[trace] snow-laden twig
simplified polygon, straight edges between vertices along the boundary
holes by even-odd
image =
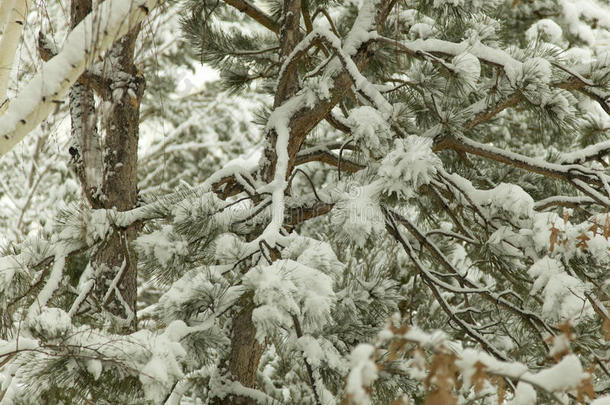
[[[606,155],[610,154],[610,140],[607,140],[588,146],[582,149],[570,152],[564,153],[561,155],[560,162],[564,164],[571,164],[578,163],[601,158]]]
[[[40,313],[42,308],[45,307],[59,286],[62,279],[67,254],[68,253],[60,249],[55,255],[53,265],[48,280],[38,295],[35,301],[33,302],[28,311],[28,319],[32,319]]]
[[[589,382],[591,375],[583,369],[581,363],[575,355],[567,355],[559,363],[536,372],[532,371],[524,363],[495,359],[486,353],[470,348],[462,348],[462,345],[451,341],[442,333],[428,333],[416,327],[405,327],[397,328],[390,325],[379,333],[374,348],[378,350],[385,345],[394,342],[399,342],[398,347],[406,343],[414,344],[435,354],[454,354],[453,361],[457,371],[462,377],[465,389],[474,387],[473,377],[477,369],[484,370],[487,379],[491,376],[495,376],[525,384],[549,395],[557,403],[562,405],[567,403],[562,395],[579,389]],[[378,361],[376,358],[371,360]]]
[[[607,175],[578,164],[559,164],[547,162],[539,158],[534,158],[486,144],[482,144],[464,136],[457,136],[441,140],[435,147],[435,150],[452,149],[476,155],[510,165],[515,167],[546,176],[568,181],[579,181],[585,184],[601,185],[600,176],[603,176],[607,182]],[[600,203],[607,205],[606,199],[601,199]]]

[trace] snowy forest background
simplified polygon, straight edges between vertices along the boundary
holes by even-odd
[[[602,0],[0,0],[0,404],[388,404],[459,405],[610,404],[610,3]]]

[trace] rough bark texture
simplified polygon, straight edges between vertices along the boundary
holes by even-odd
[[[138,26],[112,46],[105,61],[109,66],[103,70],[114,72],[111,78],[91,77],[74,85],[70,94],[70,110],[72,121],[73,145],[70,150],[86,197],[93,208],[115,209],[122,211],[134,208],[137,200],[137,159],[139,108],[145,85],[142,77],[134,64],[135,43],[139,30]],[[92,254],[91,263],[94,270],[94,283],[92,298],[97,310],[102,308],[117,317],[122,331],[128,332],[136,329],[137,262],[132,243],[137,233],[136,224],[124,229],[114,228]],[[92,88],[97,90],[101,98],[112,100],[113,106],[104,118],[104,132],[103,147],[96,126],[97,119]],[[91,0],[73,0],[71,4],[72,27],[78,24],[91,10]],[[95,81],[94,85],[89,84],[91,80]]]
[[[232,348],[229,361],[229,369],[234,379],[246,387],[253,388],[256,386],[256,382],[258,367],[263,350],[263,346],[256,339],[256,330],[252,322],[252,314],[254,307],[250,296],[244,300],[244,306],[236,315],[233,320],[233,325]],[[231,398],[232,402],[225,402],[229,404],[242,405],[256,404],[256,402],[249,398],[237,397],[239,398]]]
[[[109,62],[115,75],[111,84],[113,95],[113,106],[105,120],[104,168],[101,202],[104,208],[125,211],[135,207],[137,199],[137,153],[139,129],[139,108],[145,85],[144,80],[133,63],[135,43],[140,28],[136,28],[114,45],[109,54]],[[103,307],[115,316],[126,321],[124,325],[125,330],[134,330],[136,326],[137,262],[132,243],[137,233],[136,224],[124,229],[115,228],[92,257],[92,262],[95,272],[94,297]]]
[[[95,108],[94,92],[88,83],[78,82],[70,90],[69,99],[70,103],[71,129],[72,145],[70,149],[75,170],[80,180],[85,195],[93,208],[102,208],[98,200],[103,172],[101,143],[96,123],[97,119]],[[71,4],[71,29],[79,24],[92,10],[91,0],[73,0]]]
[[[98,141],[95,111],[95,105],[93,91],[87,86],[81,83],[76,83],[70,90],[69,99],[70,115],[72,124],[71,129],[71,141],[70,152],[74,169],[79,178],[84,193],[90,204],[95,208],[99,208],[99,204],[95,197],[97,193],[92,182],[92,164],[95,160],[91,159],[91,153],[84,153],[85,150],[91,150],[92,143]],[[98,143],[94,149],[100,151],[99,156],[101,159],[101,150]],[[85,172],[85,167],[88,168],[90,175],[88,180]],[[99,172],[99,178],[101,179],[103,173]],[[102,171],[102,166],[98,168]]]

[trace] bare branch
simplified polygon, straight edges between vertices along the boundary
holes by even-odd
[[[235,8],[241,12],[246,14],[265,27],[278,35],[280,31],[280,25],[274,20],[266,14],[261,10],[246,0],[222,0],[227,4]]]

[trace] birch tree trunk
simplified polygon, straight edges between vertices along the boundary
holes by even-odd
[[[8,84],[17,49],[25,24],[25,19],[29,2],[28,0],[4,0],[0,14],[6,13],[6,15],[0,15],[0,30],[3,29],[0,41],[0,106],[0,110],[4,109],[7,95]]]

